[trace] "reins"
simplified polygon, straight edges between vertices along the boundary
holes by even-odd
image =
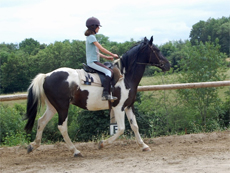
[[[136,62],[137,64],[146,65],[151,65],[152,66],[153,65],[159,67],[163,67],[164,65],[164,64],[160,62],[162,62],[159,57],[156,53],[154,49],[153,51],[153,48],[150,46],[149,46],[152,51],[155,55],[158,60],[159,64],[155,64],[151,63],[152,53],[149,57],[149,62],[147,63]]]

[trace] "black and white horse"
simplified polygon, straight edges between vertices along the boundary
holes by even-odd
[[[68,147],[73,153],[75,157],[82,156],[80,152],[71,141],[68,134],[67,125],[69,105],[72,104],[84,109],[92,111],[109,109],[108,101],[101,101],[103,87],[97,86],[91,86],[82,84],[79,79],[79,74],[76,69],[66,68],[60,68],[46,74],[38,74],[33,80],[28,90],[27,110],[26,117],[28,121],[25,127],[25,131],[31,131],[33,126],[40,103],[45,103],[47,107],[45,112],[41,118],[39,118],[38,122],[36,138],[28,147],[28,153],[34,150],[40,146],[43,131],[45,127],[54,115],[57,112],[59,117],[58,127]],[[134,131],[137,142],[143,151],[150,151],[149,146],[144,143],[139,133],[138,127],[135,116],[133,112],[133,103],[134,105],[138,85],[143,75],[146,65],[158,66],[163,71],[168,71],[170,68],[170,63],[161,53],[159,49],[153,44],[153,37],[149,40],[146,38],[128,51],[118,60],[116,62],[120,71],[123,76],[123,78],[116,83],[114,87],[113,93],[118,99],[111,103],[111,111],[114,115],[117,122],[118,130],[114,135],[106,140],[100,142],[99,148],[111,143],[121,135],[122,135],[125,129],[125,114],[126,114],[132,129]]]

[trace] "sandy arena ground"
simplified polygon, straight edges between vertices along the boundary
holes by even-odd
[[[45,172],[54,173],[113,173],[126,173],[130,172],[135,173],[143,173],[147,172],[156,173],[206,173],[230,173],[230,131],[224,131],[205,134],[192,134],[181,136],[171,136],[148,139],[144,141],[151,147],[152,151],[150,152],[142,152],[137,145],[135,141],[131,140],[121,140],[115,141],[111,146],[106,146],[100,150],[97,149],[98,143],[75,143],[76,146],[81,152],[84,157],[80,158],[74,158],[71,153],[66,147],[65,143],[58,143],[54,145],[43,145],[32,153],[28,154],[27,155],[25,147],[6,147],[0,148],[0,172],[5,173],[13,172],[14,173],[18,172],[33,173],[41,173]]]

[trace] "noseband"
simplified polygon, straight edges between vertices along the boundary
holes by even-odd
[[[149,57],[149,62],[147,63],[143,63],[137,62],[137,64],[148,65],[160,67],[162,67],[160,68],[164,67],[164,64],[162,60],[160,60],[160,59],[156,52],[152,47],[153,46],[149,46],[149,47],[151,50],[155,55],[158,60],[159,64],[157,64],[151,63],[152,55],[152,53]]]

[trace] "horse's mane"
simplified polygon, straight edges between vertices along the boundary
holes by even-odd
[[[148,47],[148,41],[149,40],[145,39],[141,41],[136,43],[134,46],[129,49],[126,53],[122,55],[121,61],[122,65],[122,68],[125,68],[125,71],[128,72],[132,70],[135,70],[136,64],[136,63],[138,60],[139,53],[143,51],[146,47],[147,45]],[[121,69],[121,73],[123,70],[124,69]]]

